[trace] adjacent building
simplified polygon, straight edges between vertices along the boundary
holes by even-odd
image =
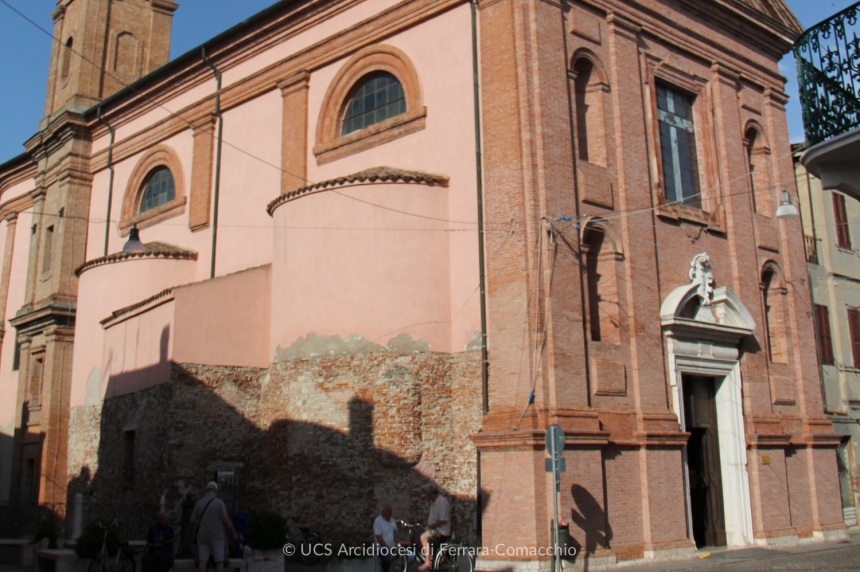
[[[845,436],[837,452],[842,503],[846,523],[853,524],[857,522],[856,507],[860,472],[857,467],[860,411],[860,310],[860,265],[857,251],[852,248],[852,236],[860,237],[860,204],[857,199],[836,189],[824,190],[820,180],[805,169],[800,161],[806,145],[794,145],[798,196],[807,251],[807,263],[817,337],[816,341],[822,381],[822,396],[828,418],[833,422],[835,433]]]
[[[0,236],[4,258],[0,298],[5,315],[0,371],[0,425],[6,427],[4,468],[10,499],[58,503],[79,492],[91,503],[132,504],[162,497],[173,514],[211,478],[221,481],[233,509],[268,506],[324,531],[363,529],[383,501],[407,516],[427,509],[418,486],[435,481],[453,498],[454,525],[467,542],[495,548],[478,560],[481,569],[532,569],[550,543],[554,489],[543,464],[546,427],[558,422],[567,437],[560,503],[581,557],[593,563],[688,557],[700,546],[766,544],[844,535],[836,452],[842,442],[823,406],[801,223],[774,217],[783,192],[796,197],[779,61],[803,30],[782,0],[571,0],[284,0],[168,64],[172,0],[60,0],[54,13],[56,39],[44,118],[22,155],[0,166]]]

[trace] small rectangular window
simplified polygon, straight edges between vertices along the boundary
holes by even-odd
[[[701,208],[701,201],[693,111],[693,98],[673,90],[658,83],[656,87],[663,178],[666,202],[679,202],[697,208]]]
[[[46,273],[51,270],[54,227],[49,225],[46,230],[42,272]]]
[[[834,364],[832,345],[832,340],[829,319],[829,311],[827,306],[815,304],[815,324],[819,355],[819,360],[821,364],[830,365]]]
[[[123,457],[124,463],[123,472],[125,484],[129,486],[133,485],[135,468],[134,460],[135,448],[135,431],[125,431],[123,435]]]
[[[837,245],[842,248],[848,249],[852,249],[846,210],[845,195],[834,191],[832,195],[835,224],[837,239]]]
[[[856,308],[848,308],[848,321],[851,343],[853,362],[854,368],[860,368],[860,311]]]

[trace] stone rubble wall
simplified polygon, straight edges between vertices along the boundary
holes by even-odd
[[[451,499],[457,533],[470,540],[476,540],[477,454],[469,436],[481,428],[480,351],[455,354],[416,353],[400,354],[387,352],[296,359],[274,363],[267,369],[174,363],[170,382],[92,405],[72,409],[70,428],[69,498],[79,491],[95,501],[129,505],[157,503],[163,494],[175,522],[181,522],[181,502],[188,492],[194,500],[219,470],[236,473],[235,491],[224,493],[235,511],[269,507],[332,538],[345,532],[370,533],[373,519],[381,503],[391,502],[396,518],[425,519],[430,505],[418,487],[431,481],[442,487]],[[129,483],[127,463],[128,431],[134,431],[134,476]]]

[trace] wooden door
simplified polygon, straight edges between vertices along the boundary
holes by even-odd
[[[687,457],[690,480],[690,495],[694,538],[697,546],[726,546],[725,524],[715,398],[716,382],[713,378],[693,376],[683,376],[683,387],[686,431],[692,434],[687,446]]]

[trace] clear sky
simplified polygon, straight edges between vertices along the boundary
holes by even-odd
[[[52,39],[0,3],[0,163],[24,152],[23,142],[35,133],[37,125],[43,114],[47,75]],[[275,0],[178,0],[180,7],[175,14],[171,48],[172,59],[272,4]],[[804,27],[808,27],[851,5],[856,0],[787,0]],[[781,63],[782,73],[790,79],[785,91],[792,97],[788,107],[789,128],[792,141],[803,141],[803,130],[797,98],[797,90],[793,57],[789,55]],[[47,30],[52,30],[53,24],[50,14],[56,5],[56,0],[4,0],[17,8]]]

